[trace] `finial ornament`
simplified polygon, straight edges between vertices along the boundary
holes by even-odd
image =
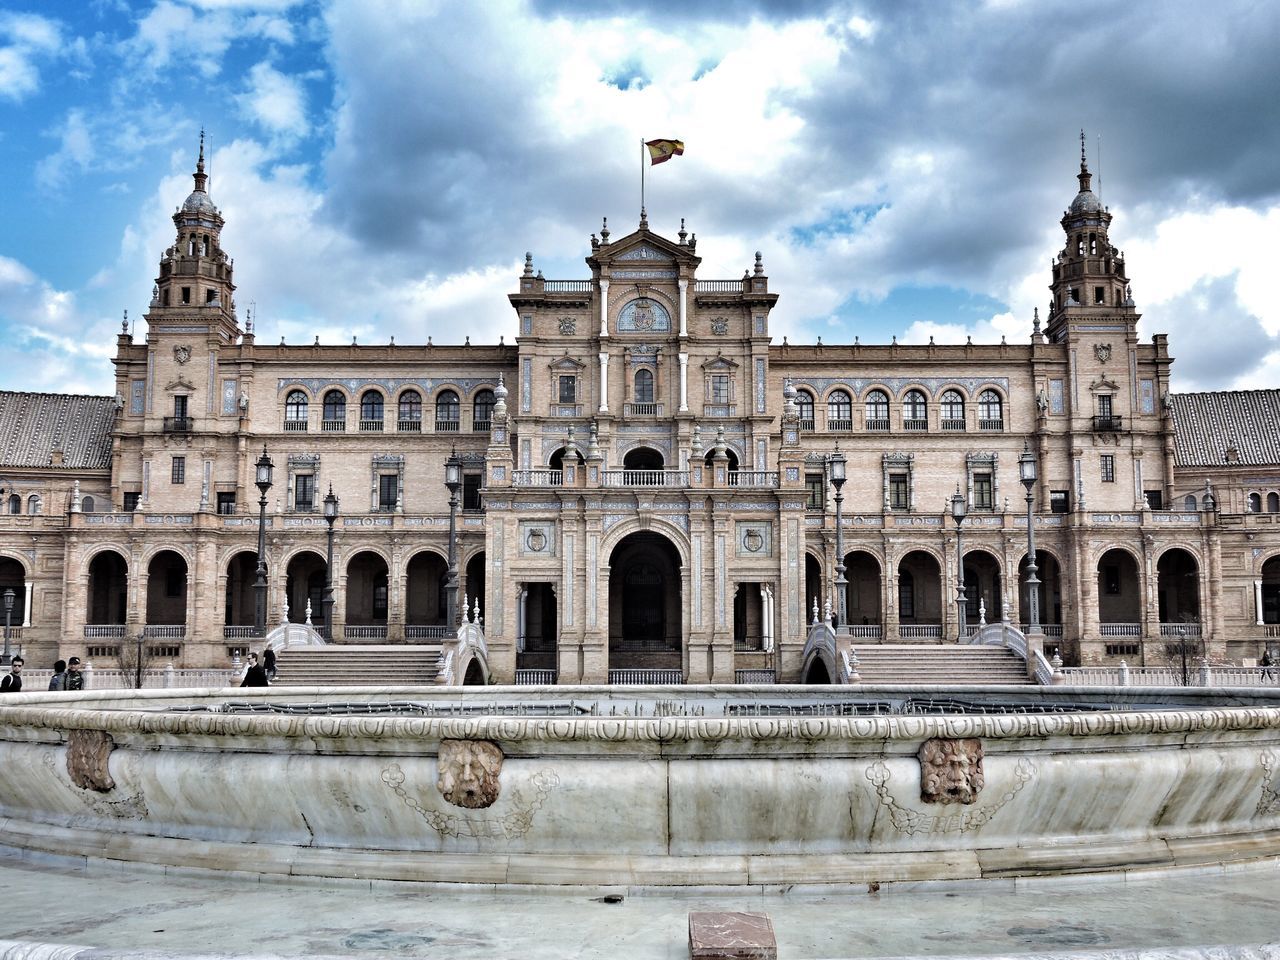
[[[642,205],[639,224],[640,229],[648,229],[647,213],[645,207]]]
[[[1080,131],[1081,151],[1081,167],[1082,171],[1087,170],[1086,149],[1086,137],[1084,129],[1082,127]]]
[[[123,312],[122,327],[122,334],[127,335],[129,331],[128,316],[128,312],[126,308]]]
[[[1038,312],[1038,307],[1035,306],[1033,314],[1033,336],[1039,336],[1041,332],[1041,324]]]
[[[524,278],[533,276],[532,252],[526,252],[523,273]]]
[[[602,219],[602,227],[600,233],[600,240],[602,245],[608,245],[610,233],[607,226],[607,216]]]

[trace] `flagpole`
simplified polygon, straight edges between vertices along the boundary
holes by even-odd
[[[644,219],[645,197],[645,165],[644,160],[645,146],[645,142],[642,137],[640,141],[641,151],[641,218]]]

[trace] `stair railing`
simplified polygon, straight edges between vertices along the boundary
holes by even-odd
[[[968,643],[974,645],[1004,646],[1019,656],[1028,666],[1028,675],[1033,677],[1038,684],[1047,685],[1062,681],[1056,675],[1054,666],[1045,658],[1041,649],[1029,643],[1025,634],[1008,622],[984,624],[969,638]]]

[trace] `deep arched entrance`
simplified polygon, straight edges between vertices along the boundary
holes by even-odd
[[[12,626],[21,626],[25,621],[26,595],[25,571],[22,564],[12,558],[0,557],[0,596],[7,590],[13,590],[13,602],[9,617]],[[4,622],[3,607],[0,607],[0,625]]]
[[[380,554],[367,550],[358,553],[348,562],[346,570],[346,620],[343,639],[370,640],[380,640],[386,637],[389,601],[388,565]]]
[[[312,551],[302,551],[290,559],[286,569],[286,597],[285,604],[288,621],[294,623],[305,623],[322,626],[324,621],[323,599],[326,576],[326,562],[324,557]],[[310,618],[306,615],[310,610]]]
[[[485,593],[486,581],[485,575],[486,569],[485,553],[481,551],[475,555],[467,562],[465,570],[465,584],[464,595],[468,600],[473,616],[476,609],[476,603],[478,599],[480,613],[483,618],[487,601]]]
[[[162,550],[153,557],[148,568],[146,625],[150,626],[167,625],[181,625],[186,623],[188,572],[186,560],[177,552],[170,550]]]
[[[966,592],[966,621],[971,633],[977,628],[983,615],[988,622],[999,622],[1003,617],[1003,599],[1000,563],[994,555],[982,549],[976,549],[965,552],[964,564]]]
[[[682,668],[681,567],[679,555],[672,543],[660,534],[644,531],[626,536],[611,552],[609,564],[609,637],[611,669],[678,669]]]
[[[224,600],[224,625],[229,626],[251,626],[255,624],[256,601],[256,580],[257,552],[245,550],[235,554],[228,563],[226,585]]]
[[[446,625],[446,596],[447,564],[445,559],[433,551],[426,550],[413,555],[406,567],[405,615],[406,635],[416,640],[420,636],[433,635],[437,632],[411,629],[432,626],[441,628],[440,634]]]
[[[856,549],[845,556],[846,598],[846,612],[848,624],[854,631],[854,637],[880,637],[881,611],[881,574],[879,561],[872,553]]]
[[[1194,556],[1186,549],[1174,548],[1166,551],[1161,555],[1157,563],[1158,585],[1158,610],[1160,623],[1182,625],[1200,622],[1199,586],[1200,582],[1198,564]]]
[[[1052,554],[1037,549],[1036,554],[1038,589],[1038,618],[1042,627],[1057,626],[1057,630],[1052,631],[1052,636],[1061,637],[1062,609],[1061,576],[1059,563]],[[1026,582],[1028,574],[1027,556],[1023,555],[1019,567],[1019,606],[1020,622],[1025,629],[1031,623]]]
[[[86,614],[86,625],[109,626],[126,624],[127,615],[128,569],[125,559],[114,550],[103,550],[95,555],[89,563]]]
[[[1120,549],[1110,549],[1100,558],[1097,569],[1098,581],[1098,617],[1102,636],[1141,636],[1142,618],[1141,584],[1138,565],[1132,554]]]
[[[942,638],[943,610],[941,568],[936,558],[930,553],[918,550],[909,552],[899,563],[897,591],[899,630],[901,638],[906,640],[937,639]]]

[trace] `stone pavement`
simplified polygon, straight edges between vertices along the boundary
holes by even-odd
[[[1280,944],[1280,864],[1238,872],[1213,871],[1148,881],[992,882],[918,890],[764,893],[719,896],[623,892],[622,903],[603,902],[601,889],[560,893],[456,892],[394,884],[294,884],[91,866],[86,870],[0,859],[0,939],[91,946],[99,959],[143,950],[155,957],[184,955],[383,958],[444,957],[454,960],[601,958],[611,960],[683,960],[688,957],[688,913],[697,910],[741,910],[767,913],[773,921],[781,960],[857,957],[1036,955],[1158,947]],[[0,941],[0,958],[51,956],[49,951],[22,952]],[[1276,949],[1252,956],[1280,956]]]

